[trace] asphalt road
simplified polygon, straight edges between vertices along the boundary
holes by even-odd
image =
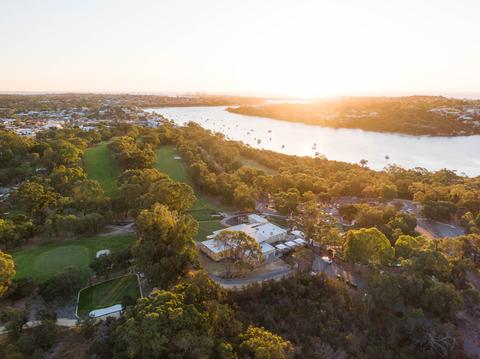
[[[335,260],[330,264],[325,263],[321,258],[321,257],[316,255],[315,258],[312,269],[316,272],[322,272],[326,274],[329,278],[337,279],[337,274],[340,274],[345,280],[349,280],[360,288],[364,288],[365,284],[364,280],[358,275],[352,273],[348,267],[349,265],[337,260]]]

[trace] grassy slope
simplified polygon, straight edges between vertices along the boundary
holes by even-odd
[[[223,206],[218,205],[210,198],[196,191],[197,200],[190,212],[199,222],[199,231],[195,239],[198,241],[205,240],[206,235],[211,234],[212,231],[223,228],[219,221],[211,218],[209,213],[219,211],[225,211],[230,209]],[[192,181],[188,173],[186,163],[182,160],[175,160],[174,157],[179,155],[174,146],[160,146],[156,151],[156,168],[170,176],[174,180],[192,185]]]
[[[87,269],[89,264],[95,257],[97,251],[104,249],[108,249],[113,252],[124,249],[134,242],[134,235],[118,235],[120,236],[100,237],[89,237],[73,240],[66,240],[58,242],[40,245],[13,253],[13,257],[17,270],[16,278],[23,278],[30,277],[38,282],[42,282],[50,278],[67,267],[72,266]]]
[[[113,158],[111,152],[108,147],[108,143],[104,142],[96,146],[89,148],[85,151],[84,161],[85,169],[89,178],[96,180],[100,183],[106,195],[113,198],[118,196],[117,178],[120,173],[119,167]]]
[[[252,159],[242,156],[240,156],[240,161],[245,167],[249,167],[260,170],[264,171],[266,175],[275,175],[279,173],[277,171],[262,164]]]
[[[81,291],[78,306],[78,315],[81,317],[88,314],[92,310],[108,307],[117,304],[121,304],[124,296],[128,295],[136,299],[140,297],[140,291],[138,285],[138,281],[136,275],[128,275],[123,277],[94,285],[87,288]]]

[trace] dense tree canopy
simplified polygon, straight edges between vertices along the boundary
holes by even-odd
[[[186,273],[192,264],[196,263],[197,257],[193,238],[197,231],[198,225],[194,219],[189,215],[178,214],[176,211],[171,211],[165,206],[160,204],[156,204],[150,209],[142,210],[137,218],[136,222],[138,238],[132,249],[135,264],[138,269],[146,274],[148,279],[154,284],[166,288],[176,282],[178,278]]]
[[[386,264],[390,263],[394,256],[394,250],[385,235],[375,228],[364,229],[354,230],[347,232],[345,240],[344,250],[345,258],[352,263],[379,263]]]
[[[259,328],[250,326],[245,333],[240,336],[242,341],[240,348],[246,353],[247,357],[254,359],[287,359],[291,357],[293,353],[293,345],[279,336],[269,332],[263,328]]]
[[[154,291],[149,298],[141,299],[135,308],[128,310],[124,318],[114,331],[114,354],[116,358],[140,359],[147,358],[210,358],[214,350],[214,341],[210,334],[212,329],[207,320],[206,316],[193,305],[184,303],[183,295],[164,291]]]
[[[0,297],[7,291],[9,284],[10,286],[11,281],[15,275],[15,268],[13,260],[11,256],[1,251],[0,252]]]

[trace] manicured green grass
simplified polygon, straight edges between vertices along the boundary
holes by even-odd
[[[40,283],[47,280],[56,274],[68,267],[72,266],[87,270],[89,265],[94,258],[99,250],[108,249],[112,252],[118,251],[126,248],[134,242],[134,235],[117,235],[119,236],[102,237],[98,236],[94,237],[89,237],[72,240],[65,240],[58,242],[40,245],[22,250],[12,253],[16,268],[16,279],[29,277]]]
[[[120,173],[119,168],[112,155],[107,142],[89,148],[85,151],[84,162],[85,169],[89,178],[96,180],[100,183],[106,195],[113,198],[118,196],[117,176],[118,177]]]
[[[186,183],[193,187],[193,183],[189,174],[186,164],[182,159],[176,160],[173,158],[176,156],[180,156],[174,146],[168,145],[160,146],[156,151],[156,168],[170,176],[173,180]],[[200,217],[206,215],[201,211],[227,211],[233,209],[226,206],[215,203],[212,198],[196,190],[195,193],[197,200],[192,209],[192,214],[198,220],[202,220],[202,217],[197,218],[197,213]]]
[[[239,161],[245,166],[264,171],[266,175],[274,175],[278,173],[277,171],[262,164],[252,159],[250,159],[246,157],[240,156]]]
[[[195,240],[200,241],[205,240],[206,235],[210,235],[213,230],[223,228],[219,220],[212,219],[211,215],[213,212],[226,211],[234,211],[235,209],[222,205],[217,204],[212,198],[196,190],[195,194],[197,198],[197,201],[189,212],[199,223],[199,231],[195,239]],[[186,165],[182,159],[176,160],[173,158],[179,155],[174,146],[160,146],[156,151],[156,168],[170,176],[174,180],[186,183],[193,186],[193,184]]]
[[[203,241],[207,239],[207,236],[212,234],[212,232],[220,229],[225,228],[221,224],[219,220],[210,220],[206,221],[199,221],[199,229],[197,234],[194,239],[196,240],[194,241]]]
[[[79,297],[78,308],[77,315],[81,317],[88,315],[93,310],[112,306],[118,304],[122,304],[123,298],[127,295],[135,299],[141,298],[141,295],[136,275],[128,275],[123,277],[97,284],[81,290]]]
[[[183,160],[177,160],[173,158],[176,156],[180,156],[176,150],[174,146],[168,145],[160,146],[156,151],[156,165],[155,163],[156,168],[165,173],[169,176],[174,180],[180,182],[186,183],[192,186],[192,182],[188,172],[187,166]]]

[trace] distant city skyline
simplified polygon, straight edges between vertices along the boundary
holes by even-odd
[[[480,48],[477,44],[480,33],[480,2],[472,0],[383,1],[378,0],[352,1],[226,1],[214,0],[200,1],[138,1],[114,0],[71,2],[56,0],[5,0],[0,7],[0,30],[3,34],[0,61],[0,92],[66,92],[191,93],[234,94],[312,98],[343,95],[398,95],[419,94],[458,97],[480,97]]]

